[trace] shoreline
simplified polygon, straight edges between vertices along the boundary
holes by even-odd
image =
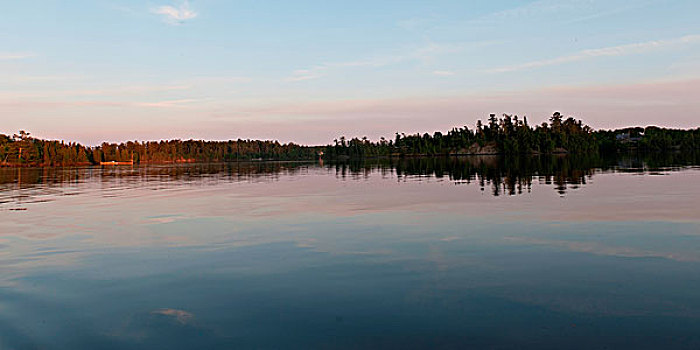
[[[121,168],[155,165],[211,164],[268,163],[298,163],[327,162],[340,162],[374,160],[393,160],[423,158],[482,157],[526,157],[549,156],[559,157],[574,156],[600,156],[623,155],[651,155],[680,154],[684,152],[677,150],[647,152],[635,150],[630,152],[598,152],[594,154],[588,153],[556,152],[545,153],[539,152],[520,153],[514,154],[501,152],[499,153],[451,153],[429,154],[397,154],[359,157],[341,156],[333,158],[326,157],[322,158],[314,158],[290,160],[274,159],[250,159],[228,160],[199,161],[191,159],[184,161],[159,161],[137,162],[132,163],[124,162],[104,162],[98,163],[86,162],[62,164],[30,163],[20,164],[5,162],[0,162],[0,169],[5,168],[59,168],[82,167]]]

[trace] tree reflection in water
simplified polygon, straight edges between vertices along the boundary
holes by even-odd
[[[168,165],[19,168],[0,168],[0,203],[41,201],[42,195],[64,195],[79,194],[82,189],[99,187],[104,190],[136,188],[161,189],[179,186],[215,184],[222,182],[261,181],[276,181],[285,176],[301,175],[311,172],[335,172],[336,177],[346,180],[360,179],[376,175],[395,178],[399,181],[448,180],[456,184],[475,185],[494,196],[526,194],[532,192],[532,181],[551,186],[562,196],[569,190],[586,185],[597,172],[665,172],[700,164],[700,154],[665,153],[649,155],[614,155],[608,156],[550,155],[510,157],[497,156],[417,157],[353,160],[341,162],[320,163],[314,162],[250,162],[204,163]]]

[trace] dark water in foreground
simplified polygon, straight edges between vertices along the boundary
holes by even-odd
[[[214,164],[102,168],[28,169],[0,169],[0,349],[195,349],[272,348],[631,348],[700,348],[700,169],[696,161],[676,158],[587,160],[561,157],[512,160],[489,158],[416,159],[400,162],[338,164],[268,163]]]

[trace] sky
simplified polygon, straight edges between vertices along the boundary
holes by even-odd
[[[652,125],[688,128],[700,125],[700,1],[620,0],[463,1],[459,0],[407,1],[340,1],[154,0],[144,1],[88,0],[0,1],[0,133],[11,134],[25,129],[37,137],[75,141],[93,145],[106,141],[177,139],[270,139],[307,144],[325,144],[340,136],[393,137],[394,133],[446,131],[456,126],[474,126],[477,119],[486,119],[489,113],[526,115],[531,124],[544,122],[555,110],[582,120],[595,129]]]

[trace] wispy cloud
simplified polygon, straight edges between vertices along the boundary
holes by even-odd
[[[678,261],[685,261],[694,262],[700,259],[696,254],[689,254],[684,252],[662,251],[658,251],[643,250],[632,247],[616,246],[609,246],[599,242],[588,242],[544,239],[520,237],[507,237],[506,240],[519,243],[534,245],[538,245],[549,246],[568,250],[596,255],[632,258],[661,258]]]
[[[85,79],[85,76],[79,75],[13,75],[4,77],[5,82],[18,83],[30,83],[34,82],[43,83],[51,81],[72,81],[81,80]]]
[[[35,54],[27,53],[0,53],[0,60],[17,60],[29,58],[37,56]]]
[[[518,19],[528,17],[544,15],[549,15],[559,13],[563,11],[574,9],[580,9],[582,4],[589,2],[590,1],[571,0],[567,1],[557,0],[539,0],[515,7],[493,13],[483,17],[482,20],[507,20],[515,18]]]
[[[564,25],[601,19],[606,17],[617,16],[638,9],[648,8],[655,3],[659,3],[659,0],[639,0],[635,1],[621,0],[537,0],[513,7],[490,13],[458,23],[476,28],[485,26],[497,26],[506,25],[515,21],[521,26],[536,25],[544,21],[550,25],[559,24]]]
[[[442,76],[444,77],[451,76],[455,75],[455,72],[451,71],[443,70],[436,70],[432,72],[434,73],[433,74],[437,76]]]
[[[574,62],[601,57],[612,57],[639,54],[641,54],[688,44],[700,43],[700,35],[688,35],[682,37],[664,40],[659,40],[593,49],[584,50],[570,55],[559,56],[549,59],[534,61],[508,66],[501,67],[487,70],[486,72],[495,73],[511,72],[516,71]]]
[[[618,15],[633,10],[646,7],[650,5],[654,1],[636,1],[636,2],[615,8],[604,10],[598,11],[578,17],[571,18],[565,19],[566,23],[570,24],[595,20],[602,18],[607,17]]]
[[[136,103],[137,106],[147,107],[164,108],[181,108],[189,106],[189,105],[212,100],[209,98],[203,98],[199,99],[195,98],[188,98],[184,99],[166,100],[162,101],[152,102]]]
[[[122,5],[120,4],[107,4],[106,6],[110,9],[120,12],[124,14],[133,16],[136,15],[140,15],[142,11],[139,11],[131,7]]]
[[[435,16],[431,16],[427,17],[418,17],[410,18],[398,21],[396,25],[401,28],[409,31],[422,30],[429,26],[433,24],[436,20]]]
[[[600,0],[538,0],[514,7],[488,14],[474,21],[481,22],[499,23],[504,21],[530,19],[531,20],[539,20],[543,18],[548,18],[555,21],[562,21],[570,23],[600,18],[625,12],[631,10],[649,5],[653,1],[643,1],[641,0],[633,2],[626,1]]]
[[[198,16],[197,12],[190,9],[189,2],[185,0],[177,7],[168,5],[160,6],[152,9],[151,11],[155,14],[163,16],[165,22],[170,24],[177,25],[181,24],[188,20],[194,19]]]
[[[343,68],[359,68],[363,67],[374,68],[387,66],[412,61],[417,61],[423,63],[429,63],[439,56],[458,52],[468,48],[481,47],[495,43],[491,41],[479,41],[477,42],[447,43],[430,43],[426,45],[415,47],[394,53],[371,56],[366,58],[352,61],[332,62],[319,64],[305,69],[299,69],[292,72],[291,76],[285,79],[287,81],[300,81],[316,79],[324,76],[329,70]]]
[[[328,68],[324,66],[318,66],[310,69],[301,69],[293,71],[291,75],[285,80],[291,82],[309,80],[318,78],[323,75],[322,72]]]

